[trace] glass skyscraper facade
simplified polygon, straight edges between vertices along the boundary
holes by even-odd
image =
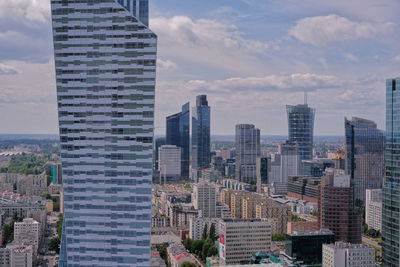
[[[288,131],[289,141],[294,144],[297,143],[299,148],[300,160],[313,160],[313,141],[314,127],[315,113],[315,109],[311,108],[306,104],[296,105],[297,106],[287,105],[286,107],[287,111],[288,125]]]
[[[151,194],[152,184],[152,154],[157,41],[157,37],[148,27],[148,0],[51,0],[60,137],[63,172],[64,206],[64,224],[60,262],[60,266],[150,266]]]
[[[383,266],[388,267],[395,267],[400,266],[400,253],[399,249],[400,243],[400,192],[399,188],[400,180],[400,78],[395,79],[389,79],[386,83],[386,143],[385,166],[385,179],[382,194],[382,250]]]
[[[235,179],[239,181],[248,183],[255,182],[257,177],[256,168],[256,163],[257,157],[261,154],[260,149],[260,130],[256,128],[251,124],[237,124],[235,130],[236,130],[235,139],[236,156],[235,157],[236,162],[235,165]]]
[[[349,120],[345,118],[345,148],[346,172],[351,178],[350,182],[354,192],[354,198],[356,206],[362,206],[365,200],[366,189],[382,189],[384,174],[385,135],[384,131],[377,129],[377,126],[375,122],[360,118],[353,118]]]
[[[193,109],[192,114],[192,180],[196,181],[201,175],[201,170],[205,169],[210,167],[211,158],[210,149],[210,107],[208,106],[207,95],[199,95],[196,99],[196,105]]]
[[[179,147],[182,149],[181,164],[182,174],[182,178],[187,179],[189,178],[190,152],[190,103],[188,102],[182,106],[182,111],[176,114],[166,117],[166,145],[174,145]]]

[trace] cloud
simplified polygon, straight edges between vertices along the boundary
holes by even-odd
[[[393,61],[396,62],[400,62],[400,55],[398,55],[394,57]]]
[[[17,19],[21,21],[25,21],[26,24],[29,24],[31,22],[44,22],[48,20],[50,16],[50,1],[38,0],[2,0],[0,3],[0,18]]]
[[[167,60],[157,59],[157,70],[162,71],[168,71],[177,69],[178,67],[176,63],[170,60]]]
[[[350,20],[344,17],[332,14],[333,15],[324,16],[308,17],[297,21],[296,25],[289,30],[289,35],[304,43],[311,44],[315,46],[323,46],[331,42],[349,40],[354,40],[362,38],[371,38],[379,34],[388,32],[396,25],[390,22],[382,23],[374,23],[363,21],[359,22]]]
[[[358,60],[358,57],[357,57],[351,53],[347,53],[344,55],[347,61],[354,62],[358,62],[359,58]]]
[[[4,64],[0,63],[0,75],[14,75],[19,73],[19,71],[15,68],[11,66]]]

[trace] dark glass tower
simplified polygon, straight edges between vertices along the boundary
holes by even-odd
[[[181,165],[181,171],[183,179],[189,179],[190,146],[190,110],[190,103],[188,102],[182,106],[182,111],[176,114],[166,117],[166,145],[174,145],[182,148]]]
[[[365,200],[366,189],[381,189],[382,187],[384,174],[384,161],[385,135],[384,131],[377,129],[377,126],[375,122],[360,118],[352,118],[352,120],[347,120],[345,117],[345,148],[346,172],[351,178],[351,186],[354,191],[354,198],[356,206],[361,206]]]
[[[311,108],[306,104],[296,105],[297,106],[287,105],[286,107],[287,111],[288,123],[288,129],[289,141],[292,143],[298,143],[299,147],[300,160],[312,160],[313,156],[313,137],[314,129],[315,109]]]
[[[386,143],[385,166],[385,180],[383,188],[382,201],[382,241],[383,239],[382,250],[383,266],[388,267],[396,267],[400,266],[400,254],[399,250],[400,240],[400,226],[399,222],[400,218],[400,192],[399,188],[400,178],[400,78],[395,79],[389,79],[386,83]]]
[[[205,169],[210,167],[211,158],[210,151],[210,107],[208,106],[207,95],[199,95],[196,99],[196,107],[193,108],[192,117],[192,179],[196,181],[200,176],[201,170]]]

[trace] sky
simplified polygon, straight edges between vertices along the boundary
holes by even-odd
[[[344,117],[357,116],[375,121],[381,129],[385,129],[385,79],[399,76],[400,58],[400,16],[400,2],[396,0],[301,0],[150,0],[150,27],[158,36],[158,53],[155,119],[155,134],[165,134],[165,117],[180,111],[181,105],[189,101],[194,105],[196,95],[207,94],[211,111],[211,134],[234,134],[235,125],[239,123],[253,123],[260,129],[262,135],[287,135],[286,105],[303,104],[304,92],[308,93],[308,104],[316,109],[315,135],[344,135]],[[49,0],[0,0],[0,133],[58,133],[56,94],[50,8]]]

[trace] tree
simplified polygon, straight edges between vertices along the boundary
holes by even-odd
[[[202,239],[204,240],[207,239],[208,233],[208,226],[209,225],[205,224],[202,235]]]
[[[281,234],[277,233],[279,234],[273,234],[271,239],[273,240],[271,241],[284,241],[286,240],[286,236],[285,234]]]
[[[204,240],[195,240],[194,242],[193,240],[192,247],[192,253],[199,254],[202,250],[204,244]]]
[[[60,239],[57,235],[57,237],[52,238],[49,243],[49,249],[55,251],[58,255],[60,251]]]
[[[167,263],[167,249],[168,245],[166,244],[162,244],[160,245],[156,245],[156,249],[157,249],[159,253],[161,258]]]
[[[183,243],[184,247],[189,251],[192,252],[192,246],[193,240],[189,238],[188,238],[184,240]]]
[[[191,262],[185,262],[183,263],[182,263],[181,267],[196,267],[196,264],[195,264]]]
[[[3,227],[3,237],[2,244],[5,245],[10,241],[13,239],[13,228],[8,224],[4,224]]]
[[[215,242],[217,239],[215,225],[213,222],[210,227],[209,234],[209,238],[210,238]]]

